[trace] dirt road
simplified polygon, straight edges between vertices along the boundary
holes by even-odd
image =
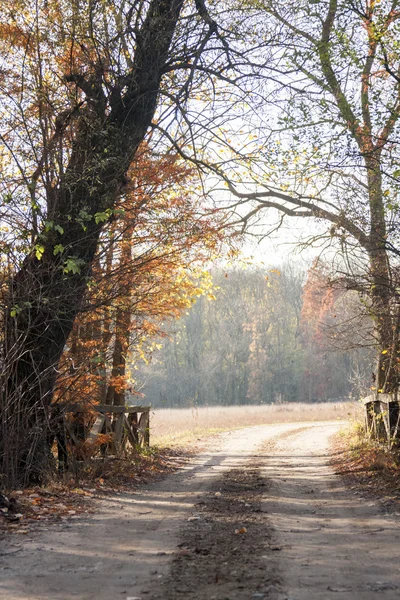
[[[38,528],[29,539],[14,536],[0,542],[0,599],[5,600],[176,600],[263,600],[378,600],[397,600],[400,596],[400,531],[398,515],[386,515],[379,506],[347,489],[328,464],[329,437],[339,428],[337,423],[298,423],[255,427],[220,435],[212,449],[198,456],[186,467],[173,475],[138,492],[101,500],[98,513],[90,518],[84,517],[56,526]]]

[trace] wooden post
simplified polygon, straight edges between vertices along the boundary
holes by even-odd
[[[113,424],[114,426],[114,442],[117,454],[121,454],[123,447],[123,443],[122,436],[123,438],[124,417],[124,413],[119,413],[116,419]]]
[[[400,408],[397,395],[378,393],[378,394],[369,396],[363,400],[365,411],[365,424],[366,432],[372,437],[378,441],[383,442],[390,448],[397,439],[399,434],[400,412]]]
[[[142,413],[138,424],[139,436],[141,437],[142,445],[148,447],[149,447],[150,443],[150,412],[148,411]]]
[[[129,442],[133,447],[140,446],[149,446],[150,440],[150,407],[141,405],[131,406],[93,405],[93,409],[97,415],[89,431],[79,420],[72,422],[65,418],[66,413],[80,414],[86,413],[73,405],[69,406],[60,404],[56,410],[63,410],[62,417],[62,439],[57,436],[58,455],[60,470],[67,465],[67,438],[70,444],[78,446],[86,439],[93,441],[102,433],[112,434],[112,443],[102,444],[99,450],[103,456],[110,452],[119,456],[126,450],[126,443]]]

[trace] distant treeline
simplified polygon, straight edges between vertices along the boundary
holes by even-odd
[[[368,383],[370,356],[368,349],[335,349],[335,324],[340,322],[340,312],[344,311],[343,295],[333,294],[327,285],[327,279],[323,268],[314,265],[307,274],[292,265],[277,269],[258,269],[219,271],[213,273],[216,300],[202,296],[184,316],[170,327],[169,337],[163,340],[161,350],[154,353],[151,363],[139,369],[139,378],[143,383],[142,391],[153,406],[180,407],[199,405],[239,405],[298,401],[307,402],[340,399],[360,394]]]

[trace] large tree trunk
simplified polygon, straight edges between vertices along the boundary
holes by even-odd
[[[366,160],[371,218],[371,228],[368,248],[370,267],[370,273],[371,315],[375,324],[376,335],[378,342],[378,354],[376,384],[377,390],[386,393],[397,391],[399,384],[399,377],[397,361],[399,346],[399,328],[398,317],[394,310],[393,301],[393,290],[390,264],[385,245],[387,237],[383,199],[382,178],[380,169],[379,152],[372,153]]]
[[[9,484],[43,478],[48,467],[50,418],[49,412],[59,360],[82,301],[99,237],[101,225],[96,223],[95,215],[113,207],[125,180],[125,175],[152,120],[155,111],[162,73],[184,0],[152,0],[139,33],[133,68],[126,81],[124,92],[114,93],[110,111],[101,105],[102,100],[88,99],[88,108],[79,116],[70,160],[60,185],[49,202],[48,218],[54,225],[51,230],[42,231],[37,245],[11,283],[8,321],[6,325],[5,353],[1,405],[1,426],[0,457],[2,470]],[[69,80],[80,86],[81,76],[72,73]],[[62,245],[63,250],[55,254],[55,247]]]

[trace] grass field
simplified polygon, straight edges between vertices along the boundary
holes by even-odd
[[[154,445],[176,445],[188,443],[199,437],[211,433],[247,426],[277,423],[342,420],[354,419],[360,414],[362,407],[356,402],[342,402],[340,403],[315,403],[311,404],[293,403],[273,405],[219,406],[177,409],[165,409],[161,408],[153,409],[151,416],[151,440]]]

